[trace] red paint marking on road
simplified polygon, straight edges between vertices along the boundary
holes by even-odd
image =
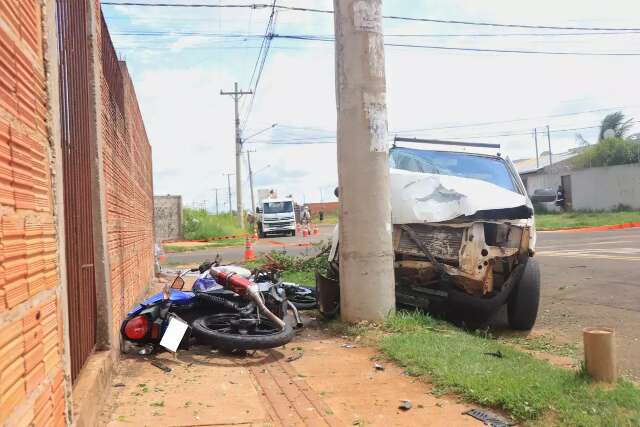
[[[583,232],[606,231],[622,229],[635,228],[640,227],[640,222],[631,222],[629,223],[618,224],[612,225],[608,225],[587,227],[565,228],[553,230],[539,230],[546,232]]]

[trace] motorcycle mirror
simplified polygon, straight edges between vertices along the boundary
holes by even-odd
[[[334,190],[334,194],[336,198],[339,198],[339,187],[336,187]]]
[[[172,289],[182,290],[185,284],[185,282],[183,278],[178,276],[178,277],[175,278],[171,286]]]

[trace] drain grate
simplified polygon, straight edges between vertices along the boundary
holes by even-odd
[[[491,412],[475,408],[462,413],[473,417],[487,425],[494,427],[509,427],[517,424],[512,420],[493,413]]]

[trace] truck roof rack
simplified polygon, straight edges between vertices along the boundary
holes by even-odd
[[[405,142],[418,143],[440,145],[463,146],[471,147],[492,148],[500,149],[500,144],[484,143],[470,142],[448,141],[439,140],[433,139],[426,139],[412,138],[400,137],[396,136],[394,139],[394,147],[396,144],[396,142]]]

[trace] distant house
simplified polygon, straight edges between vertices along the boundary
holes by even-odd
[[[582,169],[575,169],[572,159],[584,151],[587,147],[577,147],[566,152],[550,154],[544,151],[539,158],[521,159],[513,162],[524,184],[528,194],[532,195],[536,190],[547,189],[556,190],[561,184],[564,191],[567,209],[586,210],[610,210],[623,206],[635,209],[640,209],[640,163]],[[550,211],[559,209],[552,203],[547,203],[546,206]]]

